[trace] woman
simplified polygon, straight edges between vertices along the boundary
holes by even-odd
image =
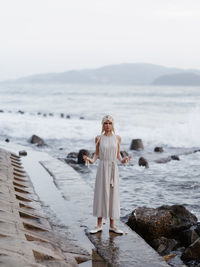
[[[120,152],[121,137],[114,134],[114,121],[113,116],[107,115],[102,118],[102,135],[95,137],[96,149],[93,159],[92,159],[84,155],[83,157],[85,161],[93,164],[99,157],[99,162],[97,170],[95,186],[94,194],[93,211],[93,215],[97,217],[97,225],[94,229],[89,232],[93,234],[102,231],[102,218],[110,218],[110,226],[109,230],[118,234],[123,234],[123,232],[115,226],[114,220],[119,219],[120,215],[119,185],[118,167],[116,162],[117,158],[122,164],[126,163],[130,160],[130,156],[122,159]]]

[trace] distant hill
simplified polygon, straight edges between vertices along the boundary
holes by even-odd
[[[51,73],[34,75],[20,78],[20,79],[10,81],[8,82],[29,83],[49,83],[88,84],[96,84],[131,85],[142,85],[159,84],[160,79],[161,77],[161,85],[162,83],[162,77],[166,77],[182,73],[184,77],[185,70],[176,68],[169,68],[159,65],[140,63],[126,64],[122,64],[105,66],[100,68],[94,69],[73,70],[60,73]],[[191,72],[197,75],[200,75],[200,70],[191,70]]]
[[[200,75],[195,73],[189,72],[184,72],[175,74],[168,75],[164,75],[159,77],[153,81],[153,84],[156,85],[170,85],[193,86],[200,86]]]

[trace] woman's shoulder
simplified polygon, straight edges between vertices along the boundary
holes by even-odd
[[[121,136],[120,135],[116,135],[116,137],[119,143],[121,143]]]
[[[100,141],[101,135],[97,135],[95,138],[95,143],[98,143]]]

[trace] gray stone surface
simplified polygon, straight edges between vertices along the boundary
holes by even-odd
[[[1,266],[19,267],[28,266],[79,266],[75,258],[72,254],[68,255],[63,253],[60,247],[58,235],[53,231],[51,226],[44,215],[38,198],[34,191],[32,184],[27,174],[23,168],[19,157],[0,148],[0,262]]]
[[[22,157],[23,164],[32,181],[37,194],[41,195],[40,189],[43,195],[53,210],[55,209],[57,216],[65,221],[65,226],[67,226],[68,241],[74,241],[75,247],[66,247],[64,240],[59,240],[61,257],[65,249],[64,257],[71,257],[70,248],[77,255],[76,259],[80,264],[80,266],[90,266],[97,267],[112,266],[159,267],[168,265],[145,241],[122,222],[118,221],[116,225],[126,233],[122,237],[113,233],[109,233],[108,225],[108,221],[104,221],[103,230],[102,234],[92,235],[89,234],[89,230],[95,226],[97,220],[92,215],[93,190],[80,176],[77,172],[68,165],[58,160],[56,160],[44,153],[34,152],[28,149],[28,157]],[[26,199],[29,201],[20,201],[23,209],[27,211],[27,215],[31,213],[33,217],[38,215],[35,210],[30,210],[25,206],[31,206],[35,209],[40,202],[35,196],[26,193]],[[24,229],[26,233],[26,239],[36,239],[49,240],[49,236],[48,232],[44,231],[30,235],[30,229]],[[31,182],[24,173],[18,173],[18,180],[15,181],[23,185],[22,189],[29,191]],[[84,247],[86,251],[91,250],[91,261],[80,262],[84,259],[84,253],[79,253],[79,249],[75,252],[76,247]],[[62,194],[62,198],[56,198],[54,192],[51,188],[52,184],[56,187],[58,192]],[[8,211],[12,210],[7,202],[3,202],[2,207]],[[40,254],[33,255],[33,248],[31,259],[40,258]],[[41,227],[45,230],[49,230],[48,225],[44,223]],[[8,226],[14,233],[14,228],[12,224]],[[15,198],[12,205],[17,206]],[[19,198],[25,195],[19,192]],[[42,210],[38,209],[41,217]],[[33,222],[34,218],[28,218]],[[41,188],[45,185],[45,189]],[[29,243],[33,241],[25,241]],[[38,240],[34,242],[42,242]],[[50,266],[57,266],[55,265],[47,265]]]
[[[61,190],[62,194],[66,201],[66,204],[71,215],[68,221],[69,228],[76,231],[77,235],[81,235],[81,232],[84,230],[88,237],[94,245],[100,256],[105,259],[105,261],[113,266],[127,266],[144,267],[146,266],[151,267],[168,266],[168,264],[139,236],[123,223],[119,221],[118,224],[119,228],[123,230],[125,234],[123,236],[119,236],[113,233],[109,233],[108,224],[104,224],[102,233],[100,233],[93,235],[89,234],[90,228],[93,228],[96,223],[96,219],[92,215],[92,208],[93,192],[92,188],[88,186],[78,173],[69,166],[58,160],[48,160],[50,161],[41,162],[43,166],[47,169],[52,176],[57,187]]]

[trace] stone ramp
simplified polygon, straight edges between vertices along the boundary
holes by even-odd
[[[108,221],[103,226],[103,232],[95,235],[90,235],[89,231],[96,223],[96,219],[92,215],[93,190],[74,169],[59,160],[54,159],[44,153],[28,150],[28,156],[23,158],[21,162],[18,157],[12,159],[14,165],[8,166],[5,160],[5,154],[9,157],[12,155],[0,149],[0,178],[9,176],[5,183],[1,183],[0,191],[4,192],[4,197],[0,192],[0,221],[5,221],[0,224],[0,260],[5,261],[5,266],[77,266],[78,261],[82,267],[127,266],[146,267],[168,266],[160,256],[140,237],[127,226],[121,222],[116,223],[126,234],[122,236],[117,235],[108,231]],[[70,238],[88,250],[88,243],[91,241],[94,246],[89,245],[91,252],[91,257],[87,256],[83,259],[84,255],[78,254],[80,250],[76,247],[72,248],[70,239],[68,247],[64,244],[66,240],[61,240],[56,237],[42,211],[39,200],[34,192],[29,176],[34,183],[35,190],[41,189],[41,183],[48,183],[52,175],[54,183],[62,195],[62,201],[55,199],[57,204],[60,208],[57,215],[62,217],[70,235]],[[2,245],[10,237],[17,241],[14,246],[16,251]],[[16,226],[12,228],[8,222],[10,212],[19,216],[11,220]],[[36,185],[34,176],[39,176],[38,186]],[[23,171],[22,162],[29,175]],[[12,191],[12,201],[10,201],[9,192]],[[16,233],[13,229],[18,229]],[[51,187],[46,186],[47,190]],[[7,171],[5,176],[6,167]]]
[[[12,267],[35,266],[78,266],[77,262],[74,257],[66,254],[61,250],[59,243],[59,239],[52,230],[52,229],[48,221],[44,215],[38,198],[34,191],[30,180],[22,165],[21,160],[17,155],[8,152],[0,148],[0,265]]]
[[[158,267],[165,267],[169,266],[141,237],[131,230],[128,226],[121,222],[116,223],[125,233],[123,236],[119,236],[113,233],[109,233],[109,222],[103,224],[103,232],[93,235],[89,234],[89,230],[96,225],[96,219],[92,215],[93,190],[80,176],[77,172],[68,165],[58,160],[51,160],[40,162],[44,167],[50,173],[54,180],[55,185],[58,187],[66,201],[67,210],[69,210],[70,215],[67,222],[70,229],[78,236],[84,231],[95,247],[98,253],[108,264],[104,266],[113,266]],[[89,265],[86,263],[81,266],[102,266],[104,265],[95,265],[94,262]]]

